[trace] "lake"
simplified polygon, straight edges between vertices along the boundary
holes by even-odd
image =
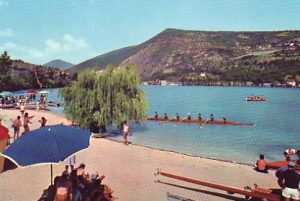
[[[288,148],[300,149],[299,143],[300,131],[300,90],[291,88],[267,88],[245,87],[215,87],[193,86],[143,86],[144,91],[146,92],[149,104],[149,116],[152,116],[156,110],[161,117],[165,111],[169,117],[174,117],[177,111],[183,119],[189,112],[195,119],[200,112],[203,118],[207,119],[210,114],[214,114],[215,119],[221,119],[222,115],[226,116],[228,121],[247,123],[255,123],[255,126],[233,126],[211,125],[207,124],[201,127],[197,124],[173,123],[166,123],[160,124],[156,122],[147,121],[141,125],[132,125],[133,131],[133,135],[128,138],[135,144],[182,153],[195,156],[208,157],[224,160],[236,161],[241,163],[254,164],[259,154],[264,154],[267,161],[283,160],[283,151]],[[246,102],[245,98],[253,95],[264,95],[268,100],[264,102]],[[61,98],[57,97],[58,89],[49,89],[49,93],[48,100],[62,102]],[[52,111],[56,113],[63,113],[61,108],[53,108]],[[122,140],[122,136],[115,136],[114,139],[118,140]]]

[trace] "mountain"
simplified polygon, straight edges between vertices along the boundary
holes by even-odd
[[[87,68],[93,68],[100,70],[111,64],[116,66],[129,65],[138,66],[140,74],[144,80],[158,80],[178,81],[187,83],[206,84],[218,85],[219,84],[238,82],[252,82],[258,84],[267,82],[274,83],[281,83],[292,80],[300,84],[300,31],[262,31],[258,32],[204,31],[192,31],[173,29],[167,29],[151,39],[139,45],[124,48],[107,53],[96,57],[76,65],[69,70],[72,72],[79,72]]]
[[[53,60],[43,65],[44,66],[57,68],[62,69],[66,69],[71,67],[75,65],[68,62],[58,59],[57,60]]]

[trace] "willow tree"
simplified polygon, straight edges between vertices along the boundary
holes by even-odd
[[[96,72],[93,70],[87,70],[78,75],[78,81],[73,82],[71,86],[66,87],[61,90],[61,94],[65,101],[64,109],[66,116],[76,122],[78,122],[81,127],[88,128],[95,126],[104,127],[110,125],[119,125],[123,120],[141,122],[145,120],[147,113],[147,104],[145,95],[141,88],[141,82],[136,70],[132,67],[128,66],[118,68],[109,66],[103,71],[101,72]]]

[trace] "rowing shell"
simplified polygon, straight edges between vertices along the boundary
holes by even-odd
[[[228,193],[235,194],[233,193],[240,194],[246,196],[246,198],[256,198],[261,200],[276,201],[280,201],[281,198],[280,191],[278,195],[275,190],[261,188],[258,188],[246,190],[240,188],[214,183],[201,180],[198,180],[177,175],[164,172],[158,171],[157,175],[160,175],[166,177],[191,183],[217,189],[227,191]]]
[[[195,119],[187,120],[189,119],[184,119],[180,120],[172,119],[158,118],[150,117],[146,119],[150,121],[172,122],[179,123],[188,123],[205,124],[223,125],[236,126],[254,126],[254,123],[239,123],[227,121],[223,122],[225,121],[216,120],[212,121],[201,120]]]

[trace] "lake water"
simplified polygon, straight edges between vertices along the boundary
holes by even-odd
[[[300,135],[300,89],[282,88],[228,87],[203,87],[199,86],[195,87],[181,86],[143,86],[148,98],[149,106],[149,116],[153,116],[154,112],[157,111],[161,117],[165,111],[170,118],[174,116],[177,111],[183,119],[187,113],[191,113],[192,117],[196,118],[199,112],[205,120],[212,112],[216,119],[221,119],[222,115],[226,115],[228,121],[248,123],[255,123],[255,126],[235,126],[205,125],[201,127],[195,124],[183,124],[165,123],[161,125],[157,122],[146,121],[143,125],[132,125],[133,131],[133,135],[129,137],[132,143],[186,154],[195,156],[210,157],[218,159],[234,161],[242,163],[254,164],[259,154],[264,154],[267,161],[283,160],[283,151],[288,148],[300,149],[299,141]],[[253,95],[263,95],[267,98],[267,102],[246,102],[245,97]],[[57,97],[57,89],[49,89],[49,93],[48,100],[62,102],[61,98]],[[53,112],[58,113],[62,113],[62,108],[53,108]],[[114,139],[118,140],[122,140],[122,136],[115,136]]]

